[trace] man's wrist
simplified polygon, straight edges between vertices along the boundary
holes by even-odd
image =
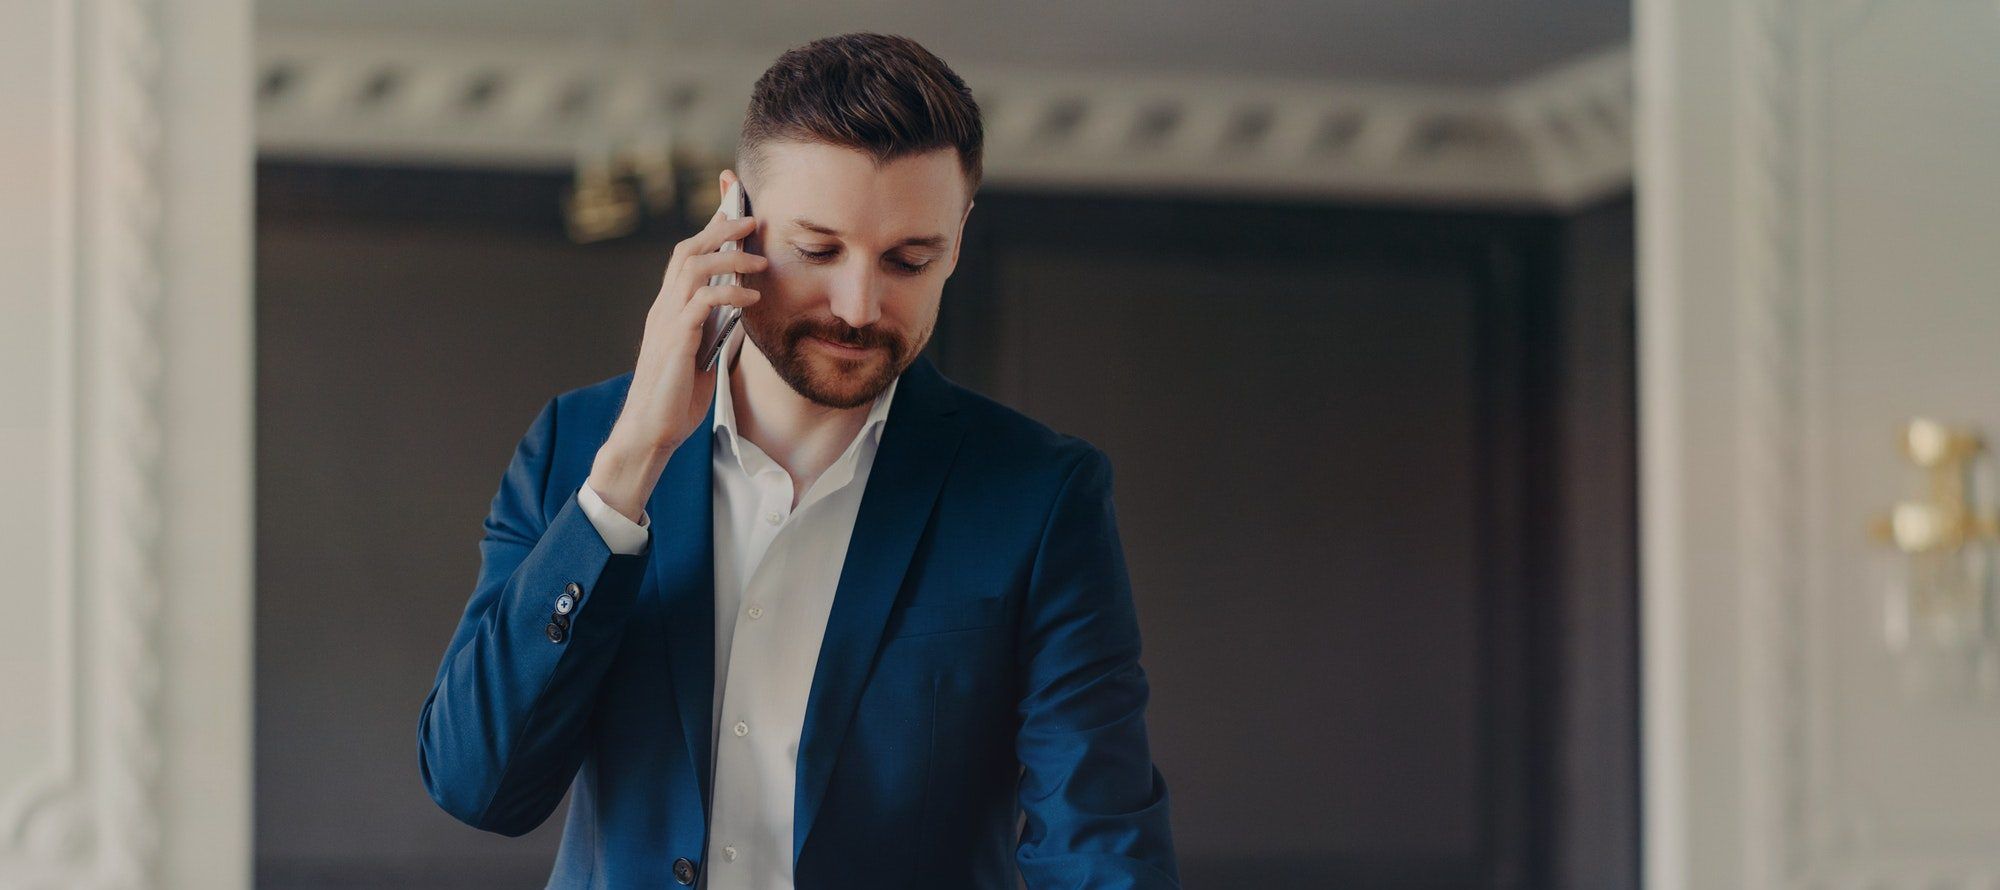
[[[600,448],[595,458],[587,483],[607,505],[635,523],[641,519],[644,506],[672,453],[651,448],[628,448],[614,436]]]

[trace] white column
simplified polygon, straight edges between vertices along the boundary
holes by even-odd
[[[247,0],[12,0],[0,6],[0,461],[0,600],[7,618],[0,658],[8,692],[0,716],[0,887],[97,888],[238,888],[250,885],[252,482],[251,133],[250,7]]]
[[[1640,241],[1641,462],[1646,886],[1652,890],[1905,887],[1945,890],[2000,887],[2000,704],[1917,699],[1898,687],[1901,665],[1884,640],[1884,585],[1896,562],[1865,529],[1917,481],[1895,448],[1899,426],[1912,416],[1935,415],[2000,436],[2000,171],[2000,7],[1988,0],[1639,0],[1636,8]]]

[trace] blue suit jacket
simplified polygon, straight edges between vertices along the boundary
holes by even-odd
[[[809,692],[797,767],[794,845],[797,888],[1013,888],[1015,863],[1030,887],[1177,887],[1165,785],[1149,754],[1143,719],[1149,689],[1139,663],[1140,638],[1113,511],[1111,466],[1100,451],[948,381],[921,357],[904,372],[865,491]],[[480,829],[518,836],[542,824],[568,790],[572,800],[550,887],[666,887],[705,867],[714,632],[710,415],[671,458],[649,502],[652,542],[643,555],[612,554],[575,499],[631,383],[628,374],[551,399],[518,446],[485,520],[478,579],[418,722],[420,773],[434,801],[456,818]],[[555,600],[569,588],[582,592],[565,631],[549,630]]]

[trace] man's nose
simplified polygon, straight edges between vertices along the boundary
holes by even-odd
[[[874,270],[863,268],[857,271],[839,276],[833,285],[830,295],[830,308],[833,314],[853,328],[866,328],[880,319],[882,298],[880,292],[882,285],[880,278]]]

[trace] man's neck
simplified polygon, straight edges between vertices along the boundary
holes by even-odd
[[[873,405],[869,402],[849,409],[832,408],[814,403],[793,390],[778,374],[764,354],[745,336],[729,378],[737,433],[760,448],[791,475],[794,483],[794,507],[814,481],[841,456],[865,423]]]

